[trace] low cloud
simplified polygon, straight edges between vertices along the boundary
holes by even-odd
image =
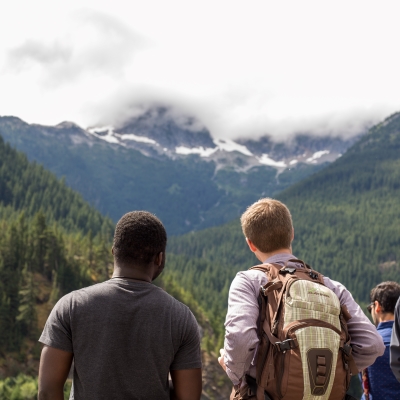
[[[60,36],[48,41],[41,39],[30,39],[8,51],[8,56],[5,62],[5,68],[6,72],[15,71],[22,73],[32,69],[37,71],[37,75],[44,88],[68,84],[69,85],[81,79],[96,75],[100,75],[117,78],[123,77],[125,68],[131,63],[136,53],[146,46],[146,40],[119,20],[103,13],[91,10],[82,10],[74,12],[71,18],[70,31],[58,33]]]
[[[18,71],[29,68],[31,64],[53,65],[57,63],[68,63],[72,55],[72,48],[56,42],[48,44],[44,44],[33,40],[28,40],[27,42],[9,51],[7,65],[8,69],[14,68]]]
[[[395,111],[390,105],[383,105],[372,107],[350,107],[345,110],[341,108],[334,111],[326,111],[307,116],[295,115],[290,117],[286,116],[275,118],[273,112],[268,113],[269,105],[261,101],[257,103],[250,93],[243,93],[243,97],[248,95],[251,106],[246,109],[244,97],[235,99],[231,97],[227,99],[213,97],[200,99],[181,95],[175,92],[162,91],[138,87],[132,87],[118,90],[104,102],[96,102],[86,109],[86,115],[93,120],[95,125],[111,124],[117,127],[122,126],[128,121],[146,113],[152,115],[157,123],[163,121],[156,109],[163,108],[168,110],[163,118],[172,119],[179,125],[195,131],[207,128],[214,138],[228,138],[235,139],[248,137],[257,138],[267,135],[275,141],[283,141],[289,139],[297,134],[349,138],[365,132],[372,126],[381,121]]]
[[[84,127],[102,124],[119,126],[134,117],[158,107],[168,108],[167,118],[173,118],[180,125],[194,130],[206,127],[214,138],[230,138],[270,136],[277,140],[284,140],[297,133],[350,137],[359,133],[400,109],[400,82],[397,78],[400,64],[396,51],[398,32],[396,1],[391,1],[382,8],[357,0],[351,2],[340,0],[334,4],[309,0],[290,2],[290,14],[286,3],[257,1],[247,6],[230,2],[139,1],[72,0],[56,6],[48,0],[39,0],[40,6],[31,2],[24,16],[13,2],[14,20],[18,18],[19,26],[0,13],[0,35],[11,39],[0,46],[0,113],[19,116],[27,121],[52,125],[64,120],[73,121]]]

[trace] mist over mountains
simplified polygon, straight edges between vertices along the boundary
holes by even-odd
[[[170,234],[178,234],[224,223],[238,216],[248,204],[264,196],[273,196],[280,191],[317,171],[338,158],[355,142],[358,138],[345,139],[337,137],[320,138],[304,134],[296,136],[289,141],[280,143],[267,136],[257,139],[214,139],[201,122],[191,117],[172,115],[168,108],[156,107],[138,116],[133,117],[121,126],[107,126],[84,129],[71,122],[64,122],[55,126],[31,125],[15,117],[0,117],[0,135],[13,146],[26,153],[29,159],[40,163],[60,177],[64,177],[68,185],[81,193],[86,200],[116,221],[125,213],[133,209],[145,209],[155,213],[164,221]]]

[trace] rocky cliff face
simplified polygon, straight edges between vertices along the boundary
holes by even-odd
[[[203,372],[203,387],[202,400],[225,400],[229,399],[230,394],[232,390],[232,386],[231,382],[225,373],[222,369],[217,360],[217,356],[212,353],[210,354],[204,351],[202,352]]]

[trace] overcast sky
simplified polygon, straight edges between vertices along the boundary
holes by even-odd
[[[0,115],[15,115],[30,123],[54,125],[65,120],[73,121],[83,127],[102,124],[115,125],[155,104],[170,106],[177,115],[181,113],[197,117],[210,131],[214,137],[230,137],[271,135],[280,139],[296,132],[351,135],[395,112],[400,110],[399,1],[317,0],[276,1],[162,0],[78,0],[59,1],[51,0],[16,0],[3,4],[0,15]]]

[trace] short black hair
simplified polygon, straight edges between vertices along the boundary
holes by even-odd
[[[152,258],[161,252],[165,252],[167,241],[167,236],[166,231],[161,221],[154,215],[146,211],[133,211],[124,215],[117,223],[114,236],[113,249],[115,259],[122,263],[137,263],[145,265],[151,262]]]
[[[400,286],[397,282],[391,281],[387,281],[379,284],[371,290],[370,295],[371,302],[378,301],[383,308],[383,312],[394,313],[396,303],[400,296]]]

